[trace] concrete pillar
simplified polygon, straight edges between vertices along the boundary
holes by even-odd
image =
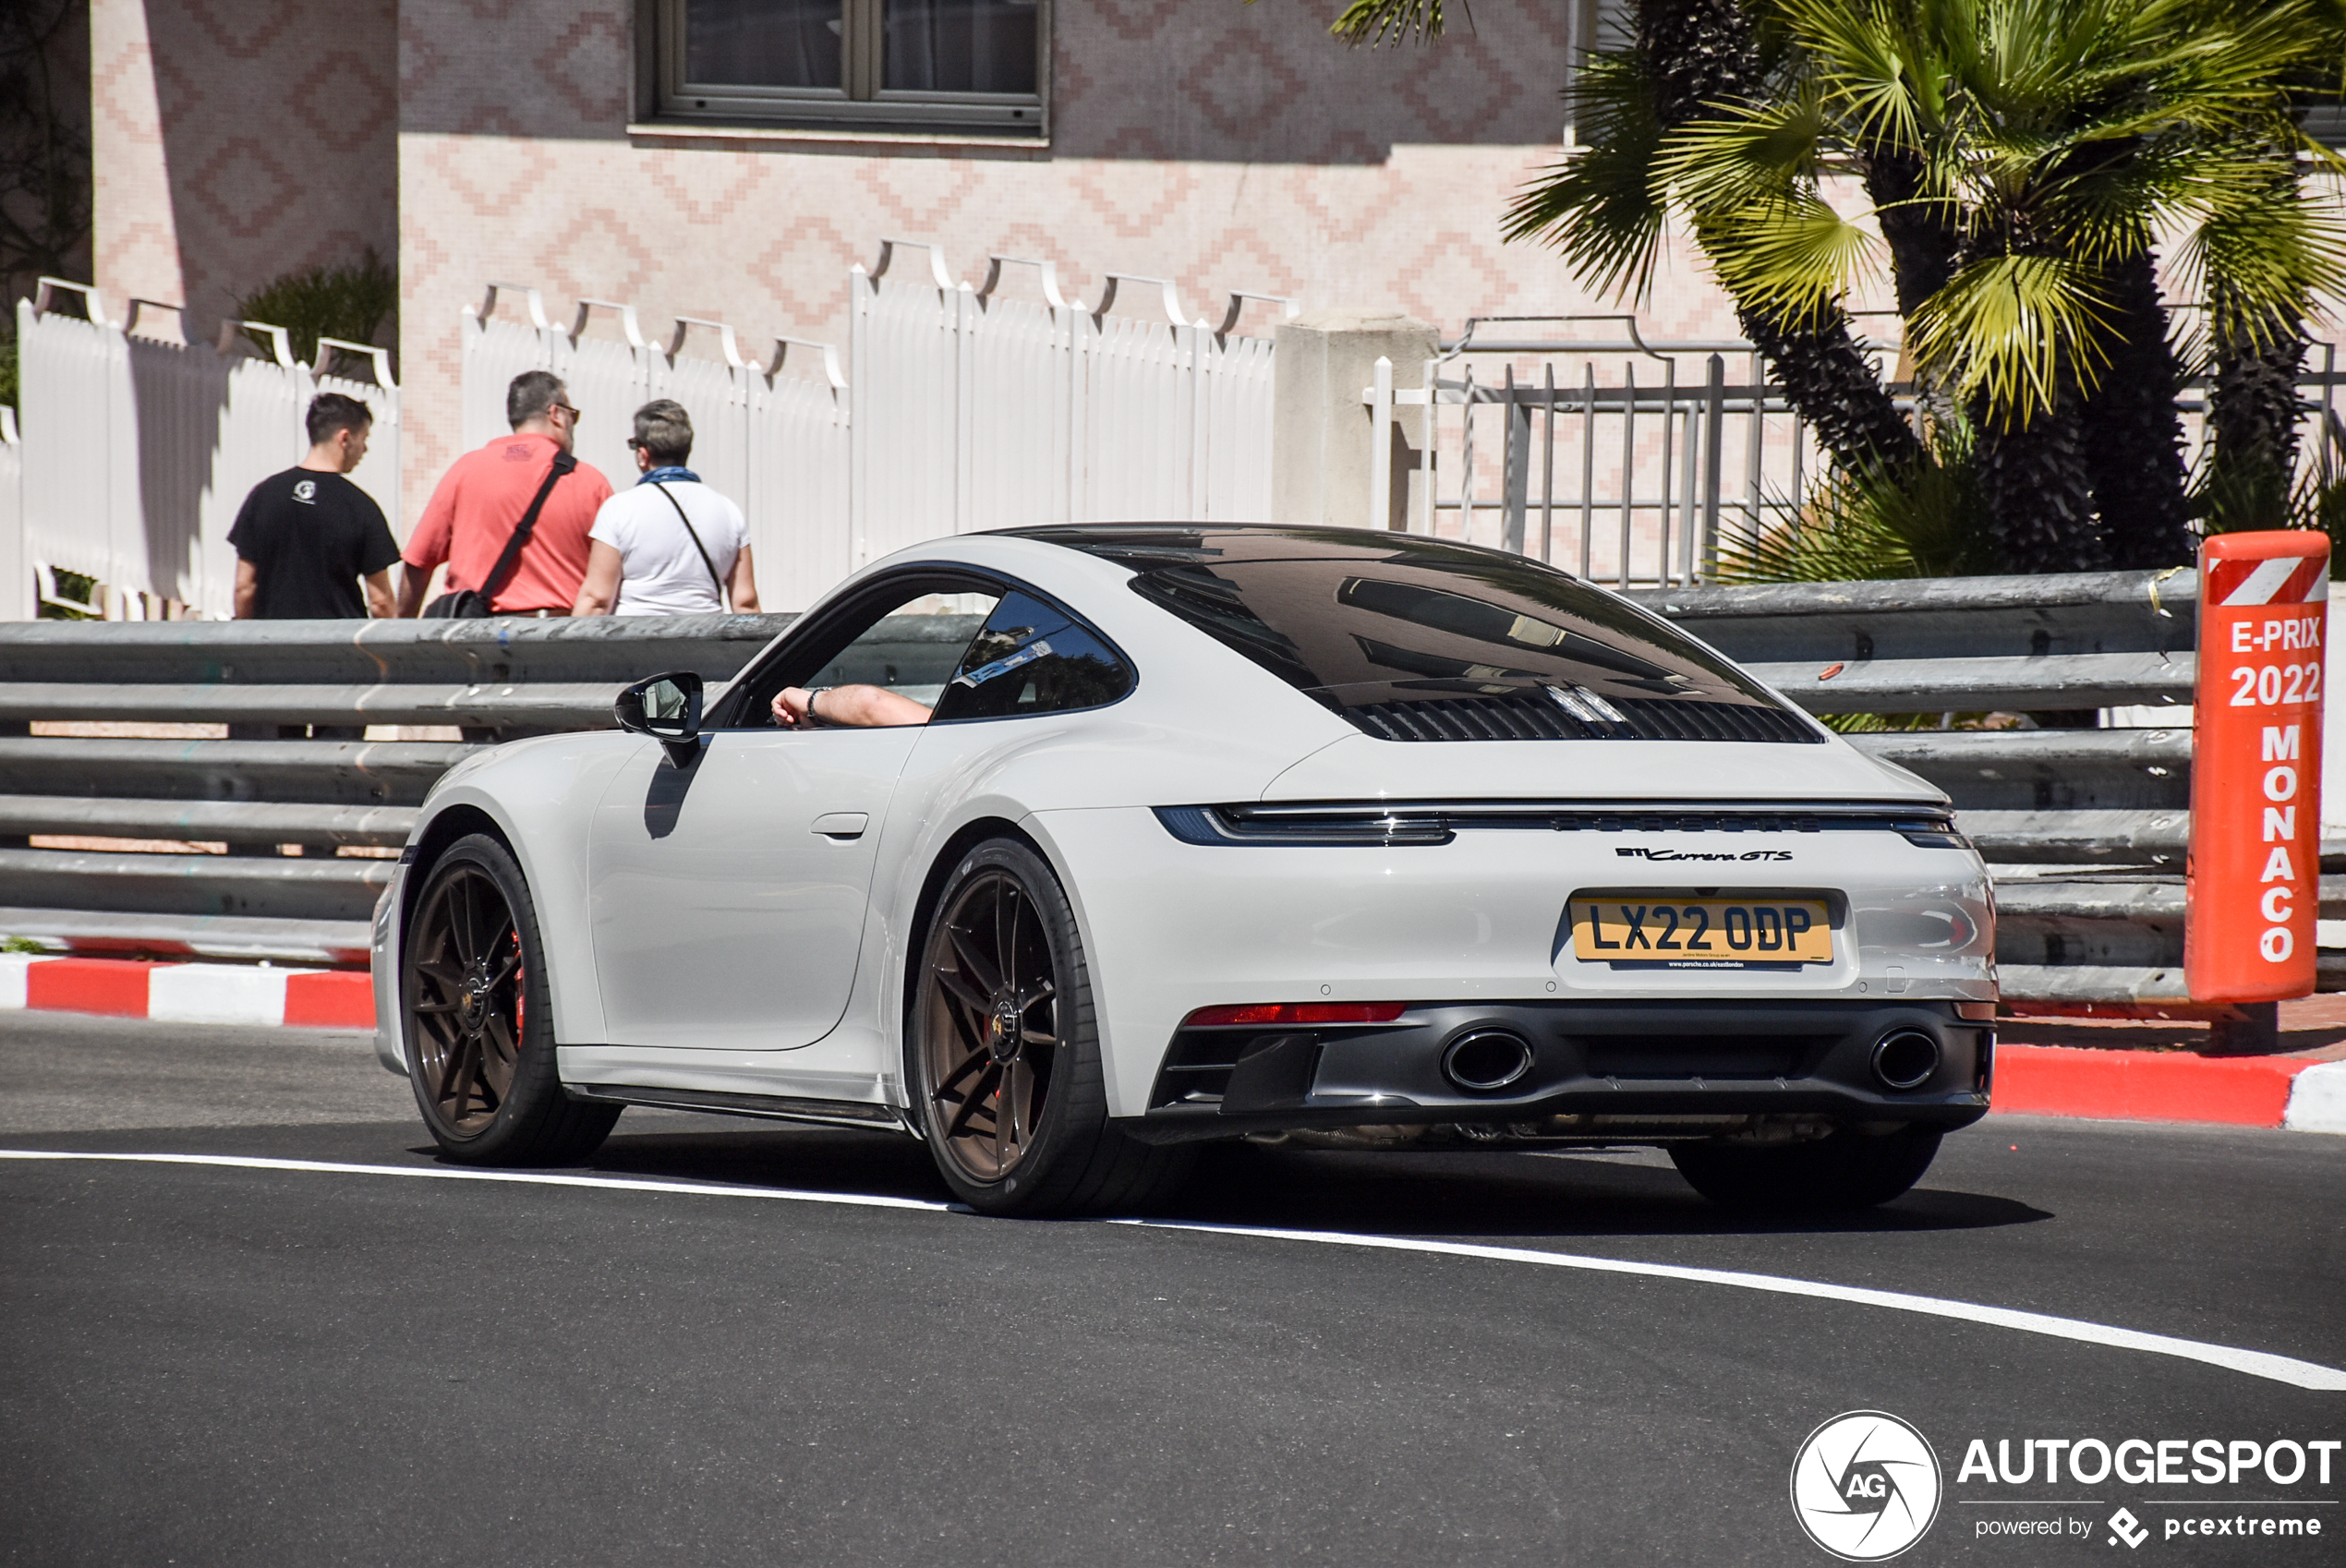
[[[1396,391],[1421,388],[1424,362],[1439,352],[1436,327],[1393,311],[1330,309],[1305,313],[1278,326],[1276,336],[1273,448],[1274,522],[1300,525],[1406,527],[1411,516],[1420,449],[1426,425],[1422,407],[1397,408],[1391,448],[1384,456],[1393,468],[1387,517],[1370,519],[1372,418],[1360,394],[1373,381],[1374,362],[1381,356],[1391,360]]]

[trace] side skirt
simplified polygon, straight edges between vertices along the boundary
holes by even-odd
[[[708,1092],[646,1086],[595,1084],[564,1086],[569,1098],[582,1102],[652,1107],[913,1134],[901,1113],[895,1107],[858,1102]]]

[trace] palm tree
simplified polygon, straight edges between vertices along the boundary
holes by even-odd
[[[2297,320],[2310,294],[2342,275],[2337,229],[2275,198],[2275,150],[2308,149],[2283,85],[2327,47],[2310,4],[2286,0],[2261,9],[2177,0],[1768,0],[1787,36],[1786,58],[1766,94],[1725,104],[1657,150],[1655,175],[1700,233],[1729,291],[1808,310],[1854,288],[1872,261],[1860,214],[1835,209],[1823,183],[1835,167],[1885,146],[1919,166],[1915,198],[1953,215],[1953,270],[1912,312],[1909,337],[1920,372],[1951,391],[1979,428],[1979,471],[2006,561],[2024,571],[2180,561],[2189,549],[2173,395],[2180,375],[2155,280],[2154,238],[2161,229],[2183,232],[2183,271],[2224,304],[2226,330],[2268,343],[2275,318]]]
[[[1584,280],[1607,293],[1642,296],[1651,279],[1667,211],[1651,182],[1653,158],[1664,136],[1698,120],[1710,104],[1746,98],[1762,88],[1767,70],[1747,14],[1737,0],[1639,0],[1637,31],[1623,48],[1592,52],[1582,59],[1571,94],[1583,149],[1527,188],[1506,213],[1506,238],[1552,240]],[[1848,317],[1836,304],[1796,319],[1737,296],[1734,301],[1742,331],[1769,361],[1788,399],[1835,457],[1847,465],[1905,467],[1920,457],[1920,443],[1881,383],[1879,367],[1852,333]],[[1354,0],[1330,30],[1349,43],[1371,46],[1437,38],[1447,25],[1443,0]]]
[[[2187,557],[2189,513],[2174,397],[2184,373],[2157,277],[2156,234],[2181,230],[2183,282],[2202,285],[2210,306],[2201,348],[2216,370],[2211,503],[2285,489],[2294,440],[2294,374],[2311,300],[2346,272],[2336,221],[2301,198],[2294,160],[2327,156],[2297,127],[2290,90],[2334,78],[2340,41],[2318,0],[1641,0],[1637,38],[1590,61],[1575,91],[1588,147],[1522,193],[1508,216],[1510,236],[1551,239],[1585,281],[1626,295],[1649,283],[1665,217],[1685,221],[1787,391],[1842,464],[1896,472],[1932,459],[1912,440],[1848,333],[1844,299],[1886,258],[1918,370],[1942,416],[1967,423],[1968,466],[1983,488],[2004,563],[2021,571],[2165,564]],[[1443,21],[1436,0],[1359,0],[1336,30],[1359,42],[1432,33]]]

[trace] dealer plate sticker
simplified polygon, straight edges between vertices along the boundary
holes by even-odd
[[[1573,898],[1568,906],[1574,953],[1581,961],[1607,963],[1615,970],[1783,970],[1833,961],[1832,936],[1827,905],[1820,899],[1706,899],[1658,900],[1650,896],[1602,894]]]

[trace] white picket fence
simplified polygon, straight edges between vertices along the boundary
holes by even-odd
[[[474,448],[506,431],[505,391],[514,376],[533,368],[550,370],[565,379],[571,402],[582,410],[576,454],[622,487],[636,468],[627,445],[634,410],[654,397],[672,397],[691,413],[696,437],[691,464],[705,481],[744,505],[767,609],[799,608],[850,570],[843,543],[849,503],[849,415],[844,377],[833,349],[786,338],[775,339],[769,368],[744,356],[734,328],[720,322],[683,318],[666,348],[646,340],[633,306],[582,300],[566,330],[551,321],[538,290],[491,284],[481,306],[465,311],[462,364],[463,441]],[[702,341],[715,347],[715,356],[684,352]]]
[[[35,584],[51,592],[58,569],[96,579],[104,588],[99,609],[116,618],[144,618],[173,603],[224,615],[231,602],[236,561],[226,536],[251,485],[297,461],[308,448],[302,416],[312,395],[333,390],[362,399],[376,414],[368,457],[350,476],[398,518],[399,396],[384,350],[322,339],[317,365],[296,363],[284,329],[259,323],[225,323],[216,343],[190,344],[180,331],[176,308],[133,300],[121,321],[111,320],[96,289],[44,278],[36,296],[17,305],[23,407],[12,452],[18,480],[12,498],[0,501],[0,619],[30,616]],[[253,346],[247,327],[269,339],[266,354]],[[344,366],[362,366],[372,379],[340,373]]]
[[[888,240],[875,266],[852,268],[848,364],[831,345],[777,336],[762,362],[750,356],[732,324],[683,317],[667,344],[647,341],[634,304],[584,299],[559,323],[537,289],[497,284],[463,315],[460,439],[469,448],[503,433],[506,384],[528,368],[555,370],[582,411],[578,454],[621,485],[635,469],[626,442],[635,408],[663,395],[683,404],[695,423],[695,470],[745,508],[768,608],[800,609],[855,567],[917,540],[974,529],[1068,520],[1267,520],[1270,506],[1271,342],[1234,332],[1245,303],[1273,297],[1234,293],[1220,324],[1187,315],[1171,283],[1111,275],[1094,307],[1063,296],[1051,264],[992,257],[982,284],[956,278],[933,246]],[[0,426],[0,619],[28,618],[60,570],[98,580],[102,612],[118,618],[229,612],[235,569],[226,534],[251,484],[296,462],[306,448],[301,416],[311,395],[331,389],[364,398],[378,415],[369,454],[352,477],[377,498],[401,537],[399,400],[386,351],[324,341],[320,367],[296,364],[280,328],[232,322],[214,344],[187,344],[172,308],[136,300],[117,322],[91,287],[44,279],[37,298],[18,302],[24,428]],[[256,351],[244,327],[268,339],[273,352]]]
[[[29,619],[33,614],[31,568],[23,552],[22,448],[14,409],[0,405],[0,620]]]
[[[731,325],[683,318],[666,346],[647,341],[631,303],[580,300],[567,327],[554,322],[538,290],[493,284],[480,306],[466,310],[463,361],[465,443],[478,446],[504,431],[504,388],[522,370],[543,368],[562,376],[582,419],[577,454],[622,485],[635,465],[625,445],[634,409],[654,397],[674,398],[693,416],[695,472],[744,505],[768,608],[800,609],[855,567],[908,545],[950,533],[1055,521],[1268,520],[1270,504],[1271,343],[1230,332],[1249,295],[1233,295],[1222,325],[1187,318],[1170,283],[1112,276],[1095,308],[1063,296],[1052,264],[992,257],[982,286],[956,278],[934,246],[885,240],[876,265],[852,269],[848,372],[830,345],[778,337],[765,363],[746,358]],[[1021,300],[1005,285],[1024,273],[1038,297]]]

